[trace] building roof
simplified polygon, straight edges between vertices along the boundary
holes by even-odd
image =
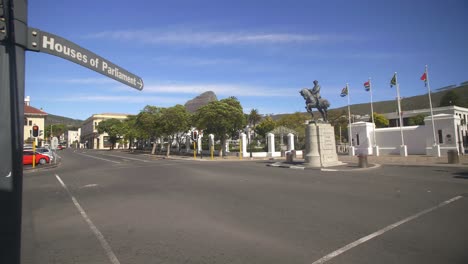
[[[24,114],[27,115],[35,115],[44,116],[48,115],[47,113],[39,109],[32,107],[33,106],[24,105]]]

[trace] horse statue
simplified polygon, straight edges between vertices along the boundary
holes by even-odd
[[[306,88],[303,88],[300,92],[300,93],[306,101],[306,110],[311,114],[313,119],[315,120],[312,110],[312,108],[316,108],[321,114],[324,122],[328,122],[327,115],[327,110],[330,105],[329,101],[327,99],[323,99],[321,98],[317,100],[314,95],[310,92],[310,90]]]

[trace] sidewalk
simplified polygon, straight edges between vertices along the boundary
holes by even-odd
[[[405,157],[394,155],[387,155],[383,156],[368,156],[368,160],[369,168],[374,168],[374,165],[394,165],[417,166],[438,166],[461,167],[468,167],[468,155],[459,156],[460,162],[459,164],[448,164],[448,158],[445,156],[439,158],[430,156],[420,155],[410,155]],[[244,157],[241,159],[236,156],[228,156],[224,157],[214,156],[212,160],[210,156],[204,155],[202,159],[198,154],[195,160],[193,155],[171,155],[167,157],[161,154],[153,155],[147,152],[133,152],[136,154],[140,154],[152,157],[155,159],[169,159],[186,160],[207,161],[269,161],[270,164],[277,164],[273,167],[280,167],[278,165],[296,168],[305,166],[302,165],[305,159],[299,158],[294,159],[294,163],[286,163],[285,157],[280,157],[270,158],[266,157],[262,158],[256,158]],[[330,169],[340,168],[357,169],[363,169],[358,167],[358,156],[338,155],[338,160],[344,163],[342,166],[335,166]]]
[[[424,166],[448,166],[463,167],[468,166],[468,156],[464,155],[463,156],[459,156],[460,162],[459,164],[448,164],[448,160],[447,156],[443,156],[439,158],[430,156],[420,155],[409,155],[405,157],[394,155],[386,155],[382,156],[368,156],[368,164],[397,165],[401,165]],[[350,156],[340,155],[338,157],[340,161],[348,163],[358,163],[358,156]]]
[[[359,156],[346,156],[338,156],[339,161],[343,162],[343,165],[321,168],[311,168],[304,165],[304,159],[297,159],[292,163],[285,162],[285,159],[276,159],[276,162],[268,164],[267,166],[273,167],[308,170],[308,169],[326,171],[353,171],[366,170],[378,168],[382,165],[417,166],[453,167],[462,168],[468,168],[468,156],[460,156],[460,163],[456,164],[448,164],[448,157],[439,157],[441,158],[419,155],[411,155],[406,157],[396,156],[368,156],[368,167],[362,168],[358,167],[359,160]]]

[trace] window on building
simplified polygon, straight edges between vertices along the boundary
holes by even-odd
[[[360,143],[359,134],[356,134],[356,142],[359,147]]]
[[[439,144],[443,144],[443,141],[442,130],[438,130],[438,138]]]
[[[29,126],[32,126],[32,120],[29,120]]]
[[[24,126],[27,126],[28,123],[26,122],[28,121],[27,118],[24,118]]]

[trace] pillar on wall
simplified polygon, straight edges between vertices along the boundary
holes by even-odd
[[[185,145],[186,147],[186,152],[189,153],[191,152],[190,146],[191,144],[191,137],[190,135],[186,135]]]
[[[295,149],[294,144],[294,134],[290,133],[287,136],[287,140],[288,144],[287,146],[287,150],[290,151]]]
[[[225,146],[226,153],[229,152],[230,152],[229,147],[229,139],[226,139]]]
[[[197,141],[197,152],[200,153],[201,153],[202,149],[202,142],[203,134],[199,134]]]
[[[243,156],[245,156],[247,155],[247,146],[248,142],[247,139],[247,135],[245,133],[241,133],[242,150]]]
[[[213,134],[209,134],[208,136],[209,142],[208,141],[210,149],[212,148],[210,147],[214,147],[214,136]]]
[[[275,147],[274,134],[270,133],[267,134],[268,147],[268,151],[267,156],[269,157],[273,157],[273,153],[275,152]]]

